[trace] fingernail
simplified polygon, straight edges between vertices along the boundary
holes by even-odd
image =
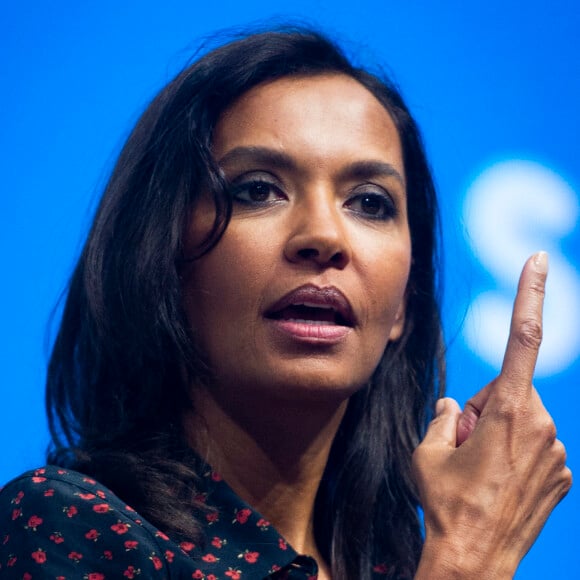
[[[543,274],[547,274],[548,270],[548,255],[546,251],[541,251],[534,255],[534,262],[537,272]]]

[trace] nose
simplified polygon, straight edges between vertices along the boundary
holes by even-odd
[[[336,207],[333,197],[326,195],[316,195],[311,203],[304,202],[296,206],[290,217],[291,223],[291,232],[286,244],[284,252],[287,259],[294,263],[311,263],[323,267],[330,267],[342,269],[347,265],[351,258],[351,250],[344,222],[344,217],[341,213],[340,208]]]

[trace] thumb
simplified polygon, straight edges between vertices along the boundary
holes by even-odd
[[[461,411],[457,402],[451,398],[442,398],[437,401],[435,409],[436,413],[434,418],[430,423],[423,442],[429,445],[444,446],[452,448],[456,448],[457,426]]]

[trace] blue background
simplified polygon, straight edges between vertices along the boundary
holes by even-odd
[[[566,444],[572,469],[580,465],[578,430],[580,355],[580,233],[578,228],[580,104],[580,4],[572,0],[459,2],[362,0],[352,3],[333,1],[225,0],[214,5],[194,1],[46,2],[36,1],[4,6],[0,18],[0,251],[2,278],[0,289],[0,439],[1,443],[0,482],[43,461],[46,433],[43,405],[43,380],[47,358],[46,323],[71,271],[100,192],[123,139],[148,100],[187,61],[198,40],[216,30],[280,16],[319,23],[365,62],[385,62],[400,85],[422,128],[440,192],[443,216],[446,270],[445,324],[449,347],[449,393],[462,402],[495,376],[507,326],[503,310],[513,297],[519,267],[526,255],[542,248],[550,250],[552,261],[546,315],[546,356],[540,361],[536,384]],[[580,492],[575,488],[553,514],[538,541],[520,567],[518,578],[576,578],[580,567],[576,525],[580,504]],[[491,332],[495,319],[505,331]]]

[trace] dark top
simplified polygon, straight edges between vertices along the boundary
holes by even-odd
[[[273,579],[317,579],[317,564],[313,558],[297,554],[267,520],[240,499],[220,477],[208,467],[203,474],[200,499],[208,506],[205,545],[196,545],[191,542],[176,543],[138,514],[111,491],[93,479],[80,473],[53,466],[47,466],[14,479],[0,490],[0,578],[37,579],[68,579],[101,580],[113,578],[192,579],[218,580]],[[375,566],[374,572],[378,577],[388,571],[383,565]]]

